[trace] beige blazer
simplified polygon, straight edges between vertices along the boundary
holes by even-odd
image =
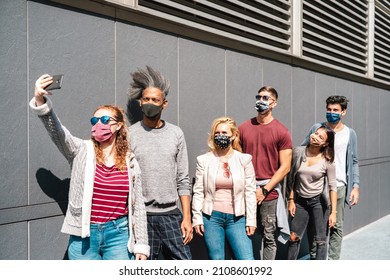
[[[254,168],[252,162],[252,156],[248,154],[242,153],[235,150],[233,154],[228,161],[231,174],[232,174],[233,184],[234,210],[235,216],[239,216],[246,215],[246,225],[256,227],[256,211],[257,207],[256,200],[256,184]],[[211,215],[213,208],[213,204],[215,193],[215,184],[219,163],[219,159],[212,154],[212,151],[197,157],[196,180],[193,189],[192,211],[193,215],[193,226],[199,225],[203,225],[203,221],[202,212],[208,215]]]

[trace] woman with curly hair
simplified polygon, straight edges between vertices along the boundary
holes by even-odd
[[[53,82],[53,77],[46,74],[39,77],[35,84],[34,97],[29,104],[31,108],[40,118],[54,143],[69,162],[71,167],[71,172],[68,207],[62,228],[62,232],[70,235],[68,250],[69,259],[111,260],[144,259],[148,257],[150,249],[148,241],[145,206],[141,186],[141,177],[139,165],[129,147],[127,137],[127,129],[123,110],[116,106],[110,105],[103,105],[96,109],[91,120],[91,140],[82,140],[72,135],[62,124],[53,110],[51,100],[46,96],[51,94],[44,89]]]

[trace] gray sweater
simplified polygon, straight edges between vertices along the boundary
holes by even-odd
[[[92,203],[93,185],[95,173],[96,162],[93,144],[91,140],[83,140],[73,136],[70,133],[61,123],[52,108],[52,103],[50,99],[45,96],[46,104],[36,107],[34,97],[29,104],[32,111],[38,115],[56,146],[69,162],[71,167],[71,173],[68,205],[67,210],[61,231],[64,233],[79,236],[83,238],[90,236],[90,220]],[[146,213],[142,193],[140,168],[133,154],[127,158],[127,163],[129,178],[129,188],[130,192],[128,200],[129,211],[128,215],[130,239],[128,242],[128,248],[129,252],[142,254],[149,256],[150,248],[148,244],[148,237],[146,221]]]
[[[152,129],[145,126],[141,120],[131,126],[129,130],[130,144],[142,171],[142,178],[143,194],[145,198],[145,203],[148,214],[159,214],[172,213],[178,209],[177,203],[179,196],[191,196],[191,187],[189,183],[188,162],[188,158],[186,144],[183,132],[178,126],[166,122],[163,127],[156,129]]]

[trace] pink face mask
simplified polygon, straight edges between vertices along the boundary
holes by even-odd
[[[102,124],[100,121],[93,126],[91,130],[91,134],[97,142],[104,142],[108,140],[112,137],[113,133],[111,131],[111,124]]]

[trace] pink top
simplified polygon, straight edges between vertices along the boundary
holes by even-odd
[[[215,181],[216,186],[214,202],[213,206],[213,210],[229,214],[234,214],[233,195],[233,182],[231,174],[229,170],[223,168],[223,162],[220,162],[216,178],[216,183]]]
[[[108,221],[113,220],[128,213],[128,205],[129,185],[127,168],[123,173],[118,170],[116,166],[108,167],[105,165],[96,164],[96,170],[93,193],[92,204],[91,223],[95,224],[98,223],[104,223]]]

